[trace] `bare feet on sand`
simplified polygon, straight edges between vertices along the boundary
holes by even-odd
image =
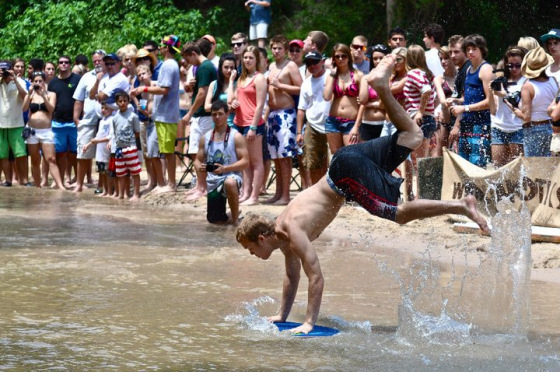
[[[176,188],[168,185],[162,187],[158,187],[154,188],[153,193],[157,195],[158,194],[167,193],[176,192]]]
[[[195,191],[187,195],[186,200],[187,202],[194,201],[206,195],[207,194],[206,190],[203,190],[195,189]]]
[[[490,231],[485,218],[478,212],[476,199],[473,195],[469,195],[462,199],[465,210],[465,215],[478,224],[483,233],[490,234]]]
[[[249,198],[247,199],[241,203],[239,204],[242,206],[247,206],[258,205],[259,203],[258,199],[253,199]]]

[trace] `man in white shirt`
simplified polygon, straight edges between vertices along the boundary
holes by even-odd
[[[318,51],[311,51],[305,55],[304,62],[310,74],[304,81],[301,86],[297,117],[297,133],[296,140],[299,146],[303,147],[304,151],[304,162],[306,167],[310,172],[311,184],[316,184],[326,173],[328,165],[328,148],[325,131],[325,121],[328,115],[330,108],[330,102],[323,99],[323,91],[327,74],[325,67],[325,59]],[[307,125],[304,134],[303,131],[304,119],[307,119]]]
[[[443,75],[444,70],[441,64],[439,57],[439,51],[445,39],[445,32],[442,26],[438,24],[432,23],[427,25],[424,29],[424,36],[423,40],[426,48],[428,50],[426,53],[426,59],[427,65],[434,77]]]

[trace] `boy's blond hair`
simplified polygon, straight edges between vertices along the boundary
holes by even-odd
[[[237,229],[236,236],[237,241],[241,244],[242,240],[250,242],[256,242],[259,235],[270,236],[274,234],[275,226],[274,222],[267,218],[261,215],[255,214],[249,214],[244,217]]]

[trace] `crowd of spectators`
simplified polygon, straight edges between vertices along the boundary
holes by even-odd
[[[405,161],[406,196],[410,201],[418,196],[413,188],[417,158],[440,156],[446,147],[479,167],[501,167],[519,156],[555,156],[560,154],[560,30],[554,28],[539,38],[525,37],[508,47],[503,57],[493,65],[486,60],[489,51],[482,35],[454,35],[447,39],[442,25],[430,24],[423,29],[424,47],[407,43],[409,34],[398,26],[390,31],[387,39],[373,44],[364,35],[357,35],[347,44],[338,41],[331,50],[325,51],[330,39],[324,31],[312,31],[300,39],[289,40],[280,34],[272,37],[266,50],[267,30],[260,24],[251,25],[251,39],[259,43],[254,46],[243,32],[231,36],[231,51],[216,56],[216,39],[210,34],[182,45],[178,36],[167,35],[157,42],[147,40],[141,48],[129,43],[113,53],[95,49],[89,56],[60,56],[56,64],[39,59],[0,61],[0,152],[2,185],[50,187],[82,193],[89,186],[100,196],[136,200],[149,193],[176,192],[177,153],[188,157],[196,170],[185,198],[190,201],[208,195],[208,221],[215,223],[238,222],[239,206],[263,203],[285,206],[289,201],[293,166],[298,166],[303,189],[318,182],[327,170],[329,157],[341,148],[395,133],[376,92],[365,79],[385,55],[394,53],[396,62],[390,84],[392,94],[424,133],[424,143]],[[246,6],[252,11],[266,8],[268,1],[247,1]],[[277,180],[274,194],[264,198],[271,175]],[[140,170],[146,169],[145,188],[141,189]],[[99,178],[96,185],[92,175],[94,158]],[[225,213],[228,203],[232,213]]]

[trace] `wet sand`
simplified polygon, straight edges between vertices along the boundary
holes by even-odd
[[[375,238],[376,245],[384,247],[388,252],[393,250],[401,253],[412,254],[418,256],[423,254],[429,246],[438,248],[432,258],[442,263],[447,264],[458,261],[469,266],[478,266],[481,260],[485,259],[491,237],[475,234],[454,232],[453,227],[454,222],[471,222],[463,216],[449,215],[414,221],[404,226],[372,216],[359,206],[346,204],[340,211],[337,217],[322,235],[323,238],[334,241],[337,246],[350,247],[354,244],[368,243],[364,239]],[[548,282],[560,283],[560,245],[553,243],[532,243],[532,270],[531,279]],[[149,195],[141,201],[157,209],[162,208],[175,211],[186,215],[193,211],[206,213],[206,198],[201,198],[194,202],[186,202],[183,189],[180,189],[176,194]],[[242,207],[241,217],[248,213],[258,213],[273,218],[279,215],[285,207],[261,204],[256,206]],[[261,202],[270,196],[261,196]],[[292,199],[297,194],[292,192]]]

